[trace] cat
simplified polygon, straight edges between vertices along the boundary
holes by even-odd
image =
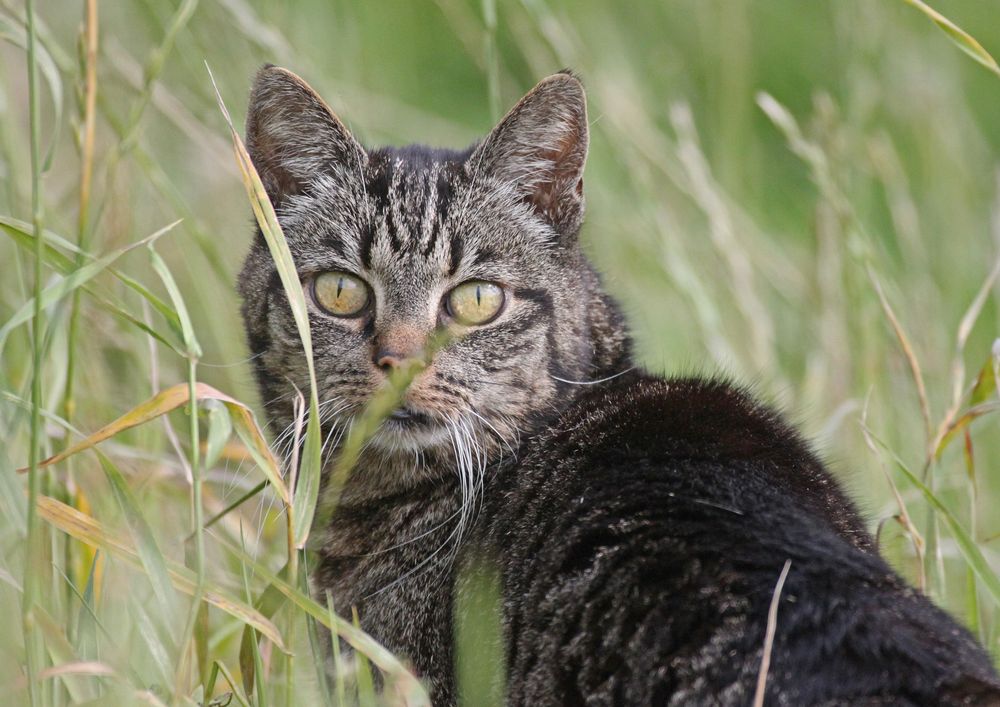
[[[460,569],[487,560],[498,569],[508,705],[749,705],[755,698],[766,642],[770,664],[763,683],[766,704],[1000,704],[1000,682],[987,654],[968,632],[906,583],[881,559],[859,513],[809,447],[783,419],[742,390],[719,380],[662,379],[634,370],[624,318],[579,247],[588,128],[585,92],[569,71],[545,78],[480,142],[463,152],[422,147],[364,149],[315,91],[290,71],[266,65],[254,79],[246,126],[247,149],[279,217],[307,297],[324,431],[332,454],[357,415],[393,372],[418,359],[426,362],[398,409],[381,425],[348,478],[328,526],[316,528],[319,562],[312,578],[317,595],[358,610],[362,627],[390,650],[408,660],[440,706],[456,704],[454,618]],[[309,388],[303,349],[274,264],[259,231],[238,280],[259,389],[274,430],[293,429],[297,391]],[[450,337],[431,354],[431,337],[441,329]],[[773,636],[766,640],[771,603],[777,610]]]

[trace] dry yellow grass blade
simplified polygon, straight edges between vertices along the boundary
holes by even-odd
[[[1000,410],[1000,403],[992,402],[985,402],[971,407],[958,417],[950,421],[948,425],[943,428],[935,446],[931,451],[933,459],[939,460],[944,451],[958,434],[965,431],[972,422],[985,415]]]
[[[197,400],[217,400],[226,405],[237,431],[249,453],[264,472],[269,481],[286,503],[291,499],[287,487],[281,476],[279,464],[269,449],[253,413],[245,404],[206,384],[198,382],[194,389]],[[62,452],[40,462],[39,468],[55,464],[71,456],[88,449],[126,430],[146,423],[189,402],[189,388],[185,382],[166,389]],[[28,468],[19,468],[18,473],[25,473]]]
[[[925,435],[928,446],[931,442],[932,428],[930,406],[921,367],[911,343],[888,300],[880,283],[871,267],[867,267],[867,273],[874,287],[884,313],[890,324],[909,366],[915,384],[925,431]]]
[[[321,447],[321,430],[316,379],[307,306],[296,266],[274,209],[247,150],[234,125],[209,68],[209,70],[218,105],[230,132],[235,156],[252,210],[273,260],[291,309],[306,360],[310,384],[308,416],[300,466],[296,471],[295,494],[294,503],[285,503],[290,516],[294,548],[301,549],[305,547],[312,526],[318,498],[322,470]]]
[[[329,610],[276,574],[233,542],[220,537],[219,543],[259,578],[267,582],[278,592],[286,597],[293,604],[352,646],[357,652],[363,655],[385,675],[388,689],[407,707],[430,707],[431,703],[426,691],[415,675],[409,671],[399,659],[359,627]]]
[[[46,668],[39,672],[37,678],[39,682],[50,679],[63,678],[66,684],[71,684],[68,678],[79,677],[104,677],[120,679],[117,673],[108,665],[97,661],[74,661]],[[27,677],[23,675],[13,684],[13,691],[19,691],[27,688]]]
[[[42,495],[38,501],[38,510],[40,517],[53,526],[82,542],[93,547],[100,548],[138,568],[142,567],[137,551],[122,541],[119,536],[108,529],[95,519],[53,498]],[[205,601],[244,623],[252,626],[276,645],[281,651],[288,652],[280,633],[274,624],[253,608],[227,595],[224,591],[206,582],[204,597]],[[168,573],[175,588],[190,595],[195,590],[195,579],[191,571],[172,562],[167,562]]]
[[[921,0],[905,0],[903,1],[919,10],[932,20],[960,49],[974,60],[998,76],[1000,76],[1000,66],[978,41],[947,18],[929,6]]]

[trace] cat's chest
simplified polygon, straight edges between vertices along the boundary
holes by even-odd
[[[461,501],[449,487],[421,487],[405,494],[338,508],[324,532],[320,555],[321,561],[315,577],[320,588],[332,591],[341,606],[362,604],[406,585],[421,585],[430,577],[436,578],[452,564],[458,550],[459,540],[457,526]]]
[[[320,562],[313,575],[316,597],[325,604],[327,592],[340,616],[350,616],[353,608],[357,610],[361,627],[387,649],[408,661],[419,676],[434,688],[435,704],[450,704],[452,700],[452,602],[460,539],[457,529],[460,506],[458,494],[447,489],[434,488],[385,500],[381,503],[346,506],[335,512],[332,521],[323,532],[324,542],[319,554]]]

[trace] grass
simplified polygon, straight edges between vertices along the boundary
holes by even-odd
[[[16,704],[420,704],[425,697],[401,664],[353,626],[350,609],[317,602],[307,591],[309,518],[315,506],[316,452],[305,452],[298,485],[283,478],[260,425],[233,285],[254,212],[270,223],[249,171],[241,169],[205,63],[239,126],[251,75],[264,61],[285,65],[308,79],[366,142],[462,145],[479,135],[538,78],[569,65],[588,86],[593,131],[584,244],[629,312],[642,362],[654,371],[730,374],[791,411],[862,506],[884,552],[900,571],[967,624],[996,655],[1000,647],[1000,558],[998,394],[1000,371],[1000,85],[992,59],[1000,50],[997,0],[843,0],[686,0],[636,4],[630,14],[599,0],[494,2],[446,0],[400,4],[268,0],[80,2],[78,11],[0,0],[0,431],[0,617],[13,627],[0,640],[0,702]],[[466,636],[459,670],[468,696],[496,689],[490,652]],[[326,625],[366,656],[327,688],[320,675],[329,640]],[[367,664],[393,687],[379,699],[365,689]],[[100,445],[78,452],[80,440],[118,420]],[[488,616],[492,584],[471,603]],[[310,391],[304,391],[302,435],[309,436]],[[281,256],[281,229],[273,229],[272,253]],[[473,621],[475,636],[496,629]]]

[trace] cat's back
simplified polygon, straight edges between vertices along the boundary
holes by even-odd
[[[693,379],[664,380],[630,373],[582,392],[560,419],[522,448],[518,464],[491,480],[488,537],[502,570],[508,644],[509,700],[512,704],[748,704],[752,699],[763,651],[768,611],[782,567],[791,561],[780,599],[767,691],[769,704],[871,703],[879,704],[994,704],[1000,694],[989,660],[967,632],[900,579],[876,553],[857,512],[807,446],[778,415],[726,383]]]

